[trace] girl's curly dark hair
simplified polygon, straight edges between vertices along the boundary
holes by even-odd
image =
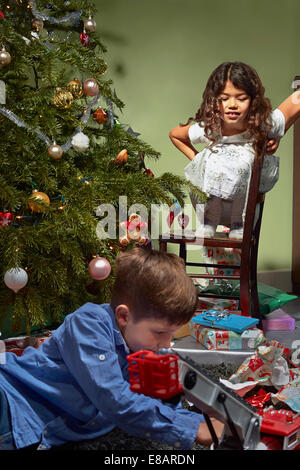
[[[225,62],[220,65],[211,73],[202,97],[203,101],[194,118],[189,118],[187,125],[192,121],[204,123],[204,132],[206,137],[211,140],[213,144],[221,133],[221,113],[219,109],[220,98],[219,97],[223,90],[227,81],[230,80],[236,88],[244,90],[251,99],[247,117],[249,126],[248,127],[249,137],[254,139],[253,145],[257,157],[262,159],[268,133],[271,127],[271,123],[268,119],[272,109],[270,100],[264,96],[265,89],[255,69],[245,63],[237,62]]]

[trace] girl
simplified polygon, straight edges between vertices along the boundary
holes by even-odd
[[[204,212],[204,224],[201,235],[208,237],[214,236],[217,225],[222,224],[230,227],[229,238],[242,238],[247,194],[254,158],[262,158],[267,155],[263,160],[260,184],[260,192],[265,192],[271,189],[278,179],[278,157],[270,156],[277,149],[279,141],[300,115],[300,101],[297,90],[272,112],[270,101],[264,95],[265,90],[257,73],[253,68],[242,62],[225,62],[215,69],[209,78],[203,94],[203,101],[194,118],[190,118],[186,124],[177,126],[169,132],[172,143],[192,161],[185,169],[185,177],[209,196]],[[205,143],[206,147],[199,153],[192,144]],[[198,202],[192,197],[192,203]]]

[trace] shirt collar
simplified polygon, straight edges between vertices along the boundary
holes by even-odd
[[[118,327],[116,322],[114,309],[112,308],[110,304],[104,304],[103,306],[109,314],[111,318],[113,326],[113,331],[116,344],[117,345],[123,345],[127,354],[131,353]]]
[[[248,130],[244,131],[244,132],[230,136],[222,136],[218,138],[216,143],[244,143],[248,142],[252,140],[249,135]]]

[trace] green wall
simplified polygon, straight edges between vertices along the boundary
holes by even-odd
[[[186,122],[187,118],[194,115],[200,104],[203,91],[209,75],[220,63],[230,60],[239,60],[251,64],[259,74],[274,108],[280,104],[292,91],[292,82],[296,74],[300,74],[300,58],[298,52],[299,47],[296,23],[300,13],[300,4],[298,0],[233,0],[208,2],[203,0],[96,0],[98,11],[95,19],[103,40],[108,49],[106,60],[109,65],[108,77],[113,79],[117,95],[127,104],[120,118],[122,123],[128,123],[136,131],[141,133],[141,138],[161,153],[163,157],[157,162],[148,161],[148,165],[157,176],[166,171],[182,175],[188,160],[171,143],[168,136],[169,130],[180,122]],[[259,270],[278,269],[291,269],[292,207],[292,151],[293,129],[289,129],[276,154],[281,157],[279,182],[266,198],[259,252]]]

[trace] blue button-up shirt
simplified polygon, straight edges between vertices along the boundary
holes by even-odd
[[[117,427],[134,436],[160,441],[179,449],[186,449],[191,447],[195,439],[199,424],[203,421],[203,416],[169,404],[165,404],[156,399],[132,392],[129,387],[128,362],[126,358],[128,350],[116,323],[113,309],[107,304],[99,305],[87,303],[73,313],[68,315],[62,325],[51,334],[53,335],[38,348],[27,347],[20,358],[12,353],[6,353],[6,363],[0,365],[0,388],[4,390],[10,407],[13,436],[17,449],[39,442],[44,449],[70,441],[76,441],[96,438],[107,433]]]

